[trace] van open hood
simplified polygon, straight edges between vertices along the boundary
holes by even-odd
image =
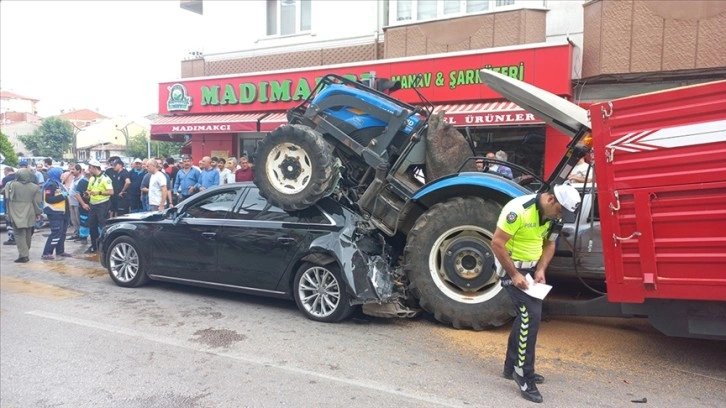
[[[484,68],[481,72],[481,77],[487,86],[549,124],[566,134],[574,137],[581,128],[585,127],[589,131],[591,127],[588,111],[556,95],[526,83]]]

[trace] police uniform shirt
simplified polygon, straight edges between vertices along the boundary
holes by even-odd
[[[512,237],[505,245],[513,260],[518,261],[536,261],[541,257],[543,249],[543,243],[549,231],[551,222],[547,221],[540,225],[540,209],[537,193],[516,198],[512,200],[504,206],[496,226]]]
[[[112,181],[109,177],[102,173],[97,176],[92,176],[89,182],[87,190],[89,193],[92,192],[102,193],[109,189],[113,190]],[[90,195],[90,204],[99,204],[109,200],[111,198],[106,195],[97,194],[99,195]]]

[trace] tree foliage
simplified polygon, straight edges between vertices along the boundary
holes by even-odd
[[[164,158],[171,157],[176,157],[180,155],[181,148],[182,144],[175,142],[168,142],[152,141],[152,155],[155,157],[160,157]]]
[[[147,135],[143,132],[129,137],[127,156],[135,158],[147,158]]]
[[[34,131],[32,135],[19,136],[20,141],[32,152],[34,156],[45,156],[58,160],[62,159],[63,153],[70,150],[72,146],[73,136],[73,125],[67,120],[55,117],[50,117],[43,120],[41,126]]]
[[[128,150],[128,156],[136,158],[147,158],[148,154],[147,136],[145,131],[136,135],[129,137]],[[174,142],[167,142],[151,141],[151,153],[152,157],[160,157],[164,158],[172,156],[179,156],[182,144]]]
[[[14,167],[18,165],[18,158],[8,137],[0,131],[0,153],[5,157],[3,163]]]

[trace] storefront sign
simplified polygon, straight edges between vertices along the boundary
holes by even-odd
[[[192,104],[191,99],[188,94],[187,90],[184,84],[176,83],[168,87],[167,111],[189,111]]]
[[[151,123],[151,134],[201,134],[224,133],[251,132],[257,131],[257,121],[241,121],[234,123],[189,123],[189,121],[185,121],[183,117],[176,117],[172,119],[180,123]]]
[[[542,123],[542,121],[536,118],[533,114],[525,112],[519,113],[490,113],[464,114],[446,113],[444,119],[446,122],[455,126],[489,126],[515,124]]]
[[[191,113],[216,113],[281,111],[293,107],[309,96],[324,75],[333,73],[355,80],[367,79],[373,71],[376,77],[400,81],[403,87],[393,95],[397,98],[410,103],[419,103],[420,99],[412,88],[416,87],[431,102],[437,104],[498,99],[502,97],[484,85],[479,74],[480,69],[487,68],[529,83],[561,96],[571,96],[571,84],[570,79],[572,46],[568,43],[534,48],[439,57],[424,56],[420,57],[353,64],[349,66],[290,71],[258,75],[241,75],[237,77],[209,78],[160,84],[159,114],[182,110]]]
[[[171,126],[171,131],[175,133],[188,132],[228,132],[232,130],[232,125],[226,124],[222,125],[218,124],[211,124],[207,125],[175,125]]]

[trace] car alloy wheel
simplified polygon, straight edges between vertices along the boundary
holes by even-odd
[[[304,272],[301,278],[298,288],[298,295],[305,310],[312,315],[319,318],[324,318],[333,314],[338,308],[341,301],[341,288],[339,282],[332,272],[323,267],[315,266]]]
[[[135,248],[130,244],[123,241],[112,247],[109,256],[109,270],[115,279],[122,283],[131,283],[140,271],[140,260],[139,255]]]

